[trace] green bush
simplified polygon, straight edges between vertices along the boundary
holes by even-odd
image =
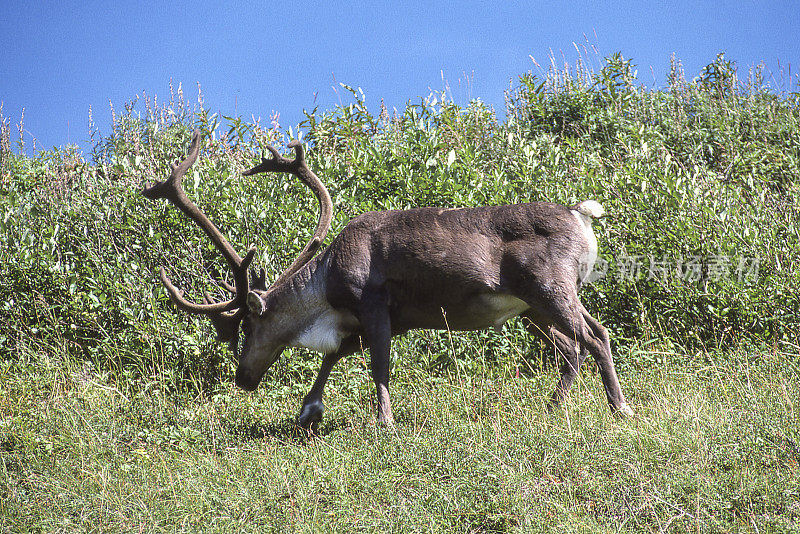
[[[362,211],[424,206],[467,206],[547,200],[569,204],[591,197],[601,202],[610,216],[595,225],[602,255],[608,262],[606,277],[584,288],[584,302],[611,329],[621,366],[642,364],[625,358],[638,347],[657,342],[670,354],[694,354],[710,348],[745,343],[769,343],[800,338],[800,293],[793,286],[800,277],[798,190],[800,167],[800,132],[797,94],[777,94],[764,87],[758,71],[745,83],[739,82],[735,65],[720,56],[689,83],[676,67],[666,89],[648,89],[636,84],[634,64],[615,53],[598,73],[552,71],[543,79],[527,72],[508,95],[505,119],[478,100],[462,108],[441,94],[432,94],[392,116],[383,108],[377,117],[368,110],[363,93],[348,87],[353,102],[328,111],[309,111],[300,127],[312,167],[328,186],[336,208],[331,236]],[[260,252],[257,260],[273,278],[290,263],[312,231],[317,207],[302,185],[283,175],[241,176],[268,143],[281,144],[295,133],[189,108],[181,101],[158,109],[146,100],[144,118],[133,101],[115,118],[112,133],[97,137],[90,163],[72,147],[25,156],[13,153],[4,128],[0,177],[0,341],[3,358],[50,349],[121,374],[170,369],[175,388],[210,384],[233,368],[225,348],[215,342],[208,322],[175,311],[157,280],[157,266],[165,265],[174,281],[196,299],[204,291],[221,292],[210,280],[225,275],[224,265],[203,234],[167,203],[149,203],[139,193],[145,183],[166,178],[170,163],[185,153],[192,128],[200,127],[204,142],[201,158],[186,179],[186,190],[241,252],[254,243]],[[490,331],[450,336],[417,331],[395,344],[396,354],[412,354],[428,369],[460,367],[475,373],[516,366],[533,345],[519,325],[511,322],[502,336]],[[307,358],[285,359],[274,374],[285,385],[293,384],[292,376],[312,372]]]

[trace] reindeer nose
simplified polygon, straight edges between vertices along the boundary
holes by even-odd
[[[240,388],[246,391],[254,391],[257,387],[260,381],[260,377],[253,377],[251,373],[239,366],[236,371],[235,378],[235,384]]]

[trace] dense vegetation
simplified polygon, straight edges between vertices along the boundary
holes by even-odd
[[[444,92],[411,102],[401,113],[371,112],[358,89],[347,106],[309,112],[297,131],[225,117],[186,103],[180,90],[166,106],[139,98],[114,115],[112,133],[91,132],[95,147],[89,158],[72,147],[25,156],[12,149],[10,120],[0,117],[0,524],[5,529],[137,528],[226,531],[288,524],[299,530],[393,527],[414,530],[454,527],[474,531],[537,530],[559,525],[566,530],[800,528],[798,401],[800,397],[800,217],[800,111],[798,94],[770,91],[755,67],[745,81],[721,54],[690,82],[674,60],[668,87],[653,90],[638,85],[631,61],[616,53],[595,73],[580,69],[521,75],[502,119],[478,100],[460,108]],[[327,422],[311,442],[297,437],[290,421],[318,366],[318,355],[288,350],[254,396],[234,391],[230,385],[234,364],[207,322],[175,311],[156,279],[159,264],[196,299],[226,272],[211,243],[174,208],[141,198],[142,184],[167,177],[170,162],[183,155],[194,127],[204,134],[204,150],[184,187],[241,252],[254,243],[270,279],[290,263],[313,229],[317,207],[302,185],[285,176],[241,177],[267,144],[302,135],[312,167],[328,186],[337,209],[331,235],[363,211],[418,206],[465,206],[548,200],[567,204],[592,197],[611,215],[595,224],[602,256],[600,278],[581,293],[588,308],[609,328],[623,387],[641,416],[624,423],[609,418],[594,373],[586,371],[563,412],[547,416],[541,405],[555,381],[548,355],[512,320],[501,333],[412,333],[392,345],[399,437],[374,428],[364,354],[341,362],[329,388]]]

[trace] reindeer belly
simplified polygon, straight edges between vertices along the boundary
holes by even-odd
[[[520,314],[529,308],[527,303],[511,295],[495,293],[477,295],[462,301],[436,304],[432,303],[422,306],[403,306],[396,309],[393,315],[393,325],[404,330],[418,328],[463,330],[477,330],[491,327],[500,328],[509,319]]]
[[[504,294],[486,294],[475,297],[468,302],[464,314],[458,314],[456,325],[452,327],[458,330],[461,322],[466,326],[462,329],[477,329],[491,327],[500,328],[509,319],[520,314],[530,307],[525,302],[513,296]]]

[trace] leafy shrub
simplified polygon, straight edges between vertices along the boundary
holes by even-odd
[[[367,210],[399,209],[425,205],[466,206],[546,200],[570,204],[589,197],[601,201],[611,217],[594,225],[608,269],[605,277],[586,288],[584,300],[611,330],[618,348],[655,341],[683,353],[734,343],[797,340],[800,329],[800,294],[794,288],[800,270],[797,192],[800,155],[797,96],[770,93],[757,77],[740,85],[734,65],[720,56],[690,83],[675,69],[668,88],[653,91],[636,85],[634,65],[616,53],[599,72],[552,72],[543,80],[528,72],[507,96],[507,116],[501,120],[479,100],[463,108],[437,93],[407,106],[403,113],[371,115],[362,92],[349,88],[353,103],[327,111],[312,110],[301,125],[312,166],[329,188],[336,207],[332,236],[352,217]],[[240,251],[254,243],[262,253],[258,260],[273,278],[292,260],[312,230],[316,207],[303,186],[284,176],[241,177],[267,144],[284,142],[292,133],[210,113],[201,104],[190,110],[181,97],[159,108],[146,99],[144,119],[133,101],[115,118],[111,134],[97,137],[90,163],[72,147],[25,157],[3,147],[0,177],[0,344],[4,358],[13,358],[21,351],[57,351],[123,373],[170,369],[174,387],[213,382],[233,367],[205,321],[175,311],[154,274],[164,264],[177,284],[196,296],[220,290],[208,281],[226,271],[207,238],[166,203],[148,203],[138,194],[145,182],[166,178],[170,162],[184,154],[193,127],[203,130],[204,153],[186,180],[186,190]],[[460,367],[475,373],[517,365],[532,346],[520,325],[512,322],[503,335],[486,332],[454,335],[415,332],[395,345],[397,354],[411,354],[427,369]],[[285,384],[314,367],[305,357],[282,363],[275,375]]]

